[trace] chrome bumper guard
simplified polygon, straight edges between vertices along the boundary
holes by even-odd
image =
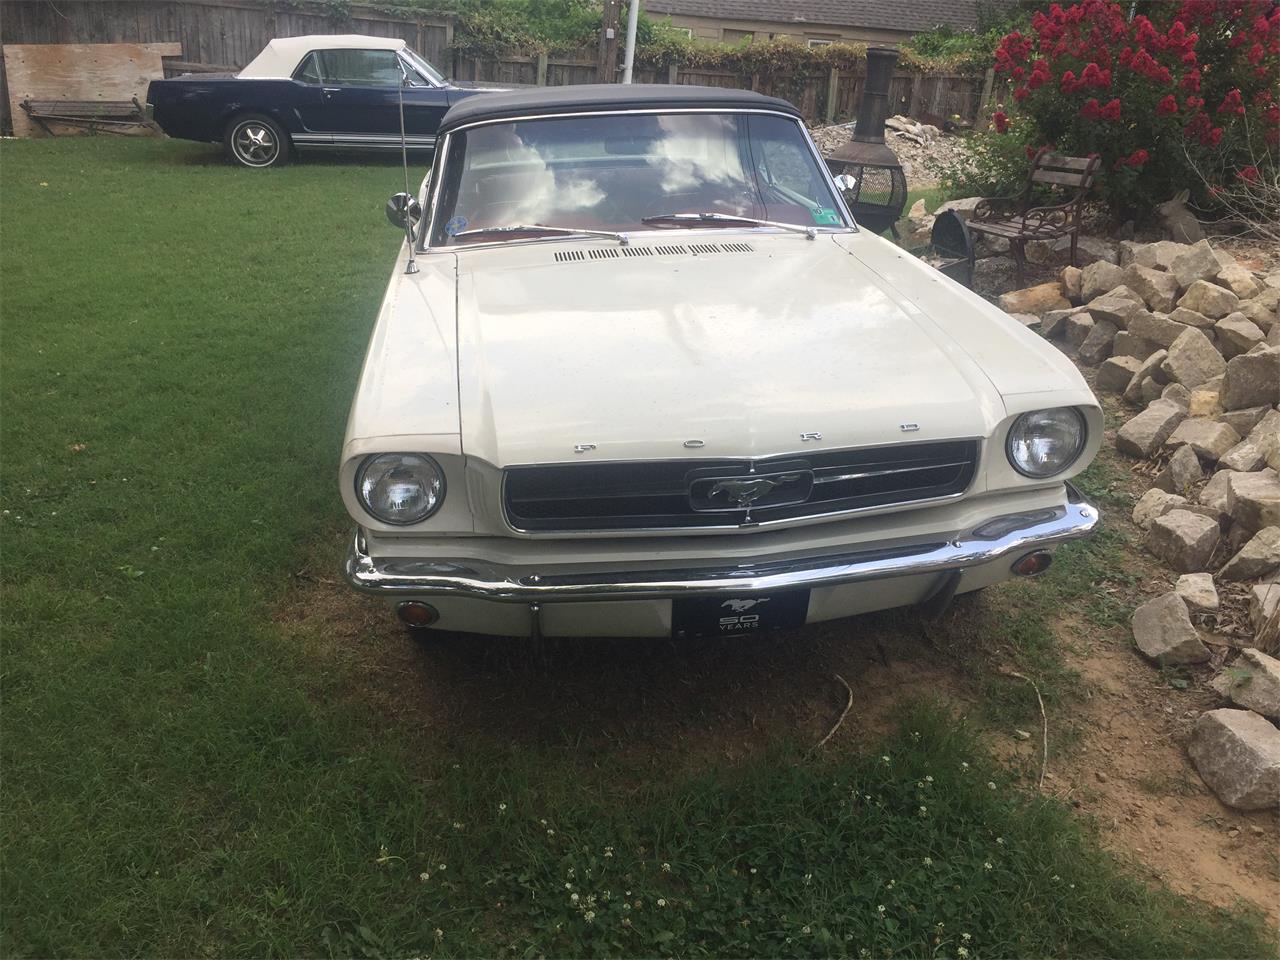
[[[993,518],[950,540],[737,565],[611,572],[560,572],[571,565],[536,573],[519,572],[505,565],[472,560],[456,561],[434,559],[370,557],[359,530],[345,560],[345,576],[354,588],[371,594],[423,597],[459,596],[499,602],[530,603],[561,601],[646,600],[698,595],[761,593],[797,588],[814,588],[904,576],[959,571],[1007,557],[1014,560],[1028,553],[1088,535],[1099,524],[1099,512],[1068,483],[1066,505]]]

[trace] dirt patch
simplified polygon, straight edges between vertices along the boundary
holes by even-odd
[[[357,595],[335,580],[304,572],[274,619],[287,637],[334,665],[334,686],[322,695],[361,702],[427,742],[570,747],[586,756],[604,750],[640,765],[661,763],[665,773],[711,759],[734,761],[780,740],[815,744],[834,725],[848,699],[838,673],[854,690],[854,705],[829,746],[854,745],[886,731],[890,717],[906,698],[937,695],[963,708],[969,701],[965,681],[940,658],[917,619],[908,613],[893,612],[754,638],[675,641],[668,639],[555,639],[538,641],[449,634],[425,642],[415,641],[396,623],[386,604]]]

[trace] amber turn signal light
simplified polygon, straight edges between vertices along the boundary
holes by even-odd
[[[1052,555],[1046,551],[1036,551],[1022,557],[1013,564],[1012,571],[1016,576],[1033,576],[1042,573],[1049,568],[1052,561]]]
[[[396,611],[399,618],[406,626],[416,628],[424,628],[430,626],[439,620],[439,612],[432,605],[418,601],[406,601],[399,604]]]

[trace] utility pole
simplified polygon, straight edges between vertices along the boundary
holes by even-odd
[[[616,83],[616,77],[621,0],[604,0],[598,63],[598,81],[602,83]]]
[[[629,14],[624,57],[624,65],[623,84],[632,84],[633,67],[640,0],[630,0]]]

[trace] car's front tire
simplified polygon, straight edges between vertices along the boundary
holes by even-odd
[[[291,144],[287,132],[272,118],[259,114],[242,114],[235,117],[227,126],[224,138],[224,145],[228,159],[243,166],[254,168],[262,168],[281,165],[288,162],[291,152]]]

